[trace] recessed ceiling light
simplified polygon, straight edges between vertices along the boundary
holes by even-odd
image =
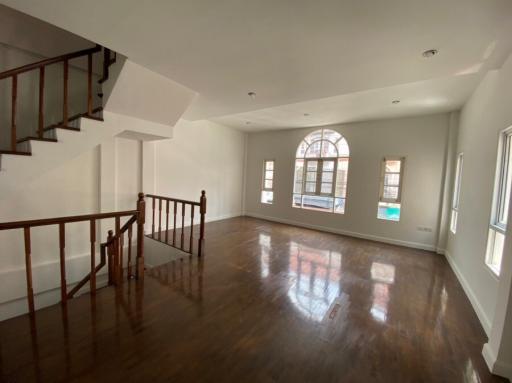
[[[423,52],[422,55],[423,57],[428,58],[432,57],[438,54],[438,50],[436,49],[431,49]]]
[[[248,96],[252,98],[253,99],[257,98],[256,97],[256,93],[252,91],[250,92],[248,92]]]
[[[392,104],[399,104],[400,102],[400,100],[394,100],[393,99]]]

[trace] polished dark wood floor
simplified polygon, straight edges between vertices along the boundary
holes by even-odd
[[[469,382],[498,382],[503,380],[490,375],[481,355],[485,335],[469,302],[444,257],[431,253],[330,234],[248,218],[236,218],[206,225],[206,257],[200,263],[196,257],[170,255],[171,249],[159,243],[148,243],[147,253],[152,269],[148,269],[144,283],[126,282],[121,289],[110,287],[100,290],[93,301],[87,294],[70,301],[67,310],[54,306],[38,311],[34,323],[24,316],[0,323],[0,375],[5,382],[92,382]]]

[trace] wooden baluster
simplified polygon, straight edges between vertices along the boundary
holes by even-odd
[[[115,220],[115,232],[116,236],[115,243],[116,265],[116,281],[117,283],[121,282],[123,273],[122,270],[123,265],[122,264],[122,254],[120,236],[120,217],[116,217]]]
[[[154,240],[155,236],[155,197],[152,197],[152,237]]]
[[[108,267],[109,280],[109,284],[111,284],[115,283],[114,279],[115,273],[115,263],[113,257],[112,247],[113,246],[109,245],[107,247]],[[108,231],[108,235],[107,242],[110,243],[113,239],[113,232],[114,231],[110,230]]]
[[[198,246],[198,256],[201,257],[204,249],[204,235],[205,221],[206,207],[207,201],[204,189],[201,193],[200,202],[200,234]]]
[[[69,63],[68,59],[64,59],[64,68],[63,89],[63,121],[62,126],[67,128],[68,124],[68,89],[69,67]]]
[[[103,62],[103,78],[102,76],[103,81],[106,81],[109,77],[110,56],[110,49],[106,48],[104,48],[103,55],[104,53]]]
[[[67,285],[66,278],[65,255],[65,223],[59,223],[59,236],[60,258],[60,267],[61,289],[61,303],[66,306],[67,300]]]
[[[180,249],[183,250],[184,248],[184,231],[185,213],[185,203],[183,202],[181,203],[182,207],[182,216],[181,233],[181,242]]]
[[[17,151],[17,143],[16,124],[16,120],[17,98],[17,87],[18,79],[17,75],[12,75],[12,91],[11,98],[12,102],[11,107],[11,151]]]
[[[31,246],[30,231],[30,227],[24,227],[25,256],[26,272],[27,294],[29,312],[32,317],[35,313],[34,302],[34,298],[32,280],[31,255]]]
[[[94,219],[90,219],[90,243],[91,257],[90,264],[91,262],[90,287],[90,294],[95,295],[96,291],[96,274],[95,269],[96,265],[95,258],[95,253],[96,231],[96,223]]]
[[[174,201],[174,210],[173,215],[174,213],[173,228],[173,246],[175,246],[176,242],[176,224],[177,206],[177,201]]]
[[[45,68],[43,65],[41,68],[40,66],[39,81],[39,105],[38,128],[38,136],[39,138],[43,138],[44,134],[44,98],[45,76]]]
[[[144,235],[145,211],[145,207],[144,194],[139,192],[139,198],[137,204],[138,216],[137,225],[137,236],[138,234],[137,243],[137,258],[136,269],[137,279],[142,280],[144,277]]]
[[[120,244],[119,248],[120,254],[120,275],[122,281],[124,278],[124,260],[123,262],[124,254],[124,233],[121,233],[120,240]]]
[[[194,205],[191,205],[191,215],[190,232],[190,236],[189,249],[189,253],[192,254],[193,252],[193,234],[194,216]]]
[[[111,275],[111,268],[112,266],[110,257],[106,253],[108,249],[106,249],[105,244],[101,244],[100,247],[100,255],[102,260],[107,260],[108,273],[108,285],[110,285],[112,284]]]
[[[92,53],[88,53],[88,68],[87,87],[88,91],[87,106],[87,112],[88,116],[92,116],[93,112],[93,106],[92,85],[92,70],[93,58]]]
[[[169,220],[169,200],[167,200],[166,203],[166,228],[165,237],[165,241],[168,245]]]
[[[132,277],[133,276],[132,271],[132,229],[133,225],[130,225],[128,228],[128,260],[127,264],[128,270],[128,279]]]
[[[159,199],[159,218],[158,237],[158,241],[161,241],[161,233],[162,229],[161,226],[162,208],[162,199]]]
[[[119,254],[118,250],[119,250],[118,242],[118,238],[117,238],[114,233],[113,240],[111,247],[112,246],[113,257],[115,266],[114,268],[115,272],[114,276],[115,286],[119,286],[120,282],[119,277],[119,268],[120,270],[119,261]]]

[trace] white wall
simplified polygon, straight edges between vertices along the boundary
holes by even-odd
[[[305,136],[316,129],[298,129],[249,134],[247,155],[245,212],[249,215],[271,219],[394,243],[434,250],[436,246],[446,140],[449,126],[449,114],[427,116],[349,124],[329,127],[339,132],[347,139],[350,147],[350,157],[346,211],[343,215],[292,208],[291,204],[295,154],[298,145]],[[376,219],[381,161],[385,155],[398,155],[406,157],[400,223]],[[263,159],[276,159],[274,205],[267,205],[259,203],[260,197]],[[420,231],[417,227],[429,227],[432,232]]]
[[[510,286],[500,286],[500,283],[510,279],[511,268],[503,268],[499,279],[485,266],[485,255],[490,217],[497,156],[499,132],[512,125],[512,110],[510,100],[512,100],[512,57],[509,57],[501,69],[489,72],[461,111],[457,151],[464,153],[464,165],[462,177],[460,200],[460,210],[456,235],[449,233],[447,252],[447,257],[465,289],[487,333],[491,335],[494,327],[493,323],[500,320],[495,315],[504,315],[507,305]],[[500,289],[506,291],[507,301],[498,300]],[[508,264],[507,259],[512,256],[510,252],[504,251],[504,265]],[[510,371],[512,375],[512,364],[509,358]],[[499,350],[494,350],[495,358]]]
[[[495,173],[499,132],[512,125],[512,111],[509,100],[512,99],[512,60],[509,58],[502,70],[489,72],[461,111],[457,152],[464,152],[464,167],[462,177],[460,200],[460,212],[458,220],[457,234],[449,233],[447,252],[450,260],[463,279],[484,327],[488,331],[493,320],[498,284],[498,280],[485,264],[485,254],[490,217]]]
[[[120,138],[115,139],[116,170],[115,174],[116,180],[116,210],[131,210],[135,209],[138,193],[143,191],[142,184],[142,142],[135,140]]]
[[[245,133],[207,121],[189,122],[181,119],[174,129],[173,139],[155,142],[155,193],[161,195],[167,195],[179,198],[199,200],[201,190],[205,190],[208,199],[207,220],[212,220],[241,215],[242,208],[244,146]]]
[[[4,195],[0,201],[0,218],[2,222],[27,219],[48,218],[62,216],[94,213],[99,212],[98,187],[99,150],[95,148],[57,167],[31,182],[26,183],[23,188],[8,196]],[[3,305],[7,302],[14,302],[26,295],[23,237],[22,230],[0,232],[0,278],[3,287],[0,291],[0,319],[7,317],[11,311],[18,312],[26,310],[25,298],[14,305]],[[58,228],[55,226],[32,229],[32,256],[34,281],[34,288],[36,293],[53,289],[59,286],[60,277],[59,268]],[[88,223],[77,223],[66,226],[67,275],[70,283],[75,282],[83,277],[87,272],[90,257],[84,255],[89,253]],[[44,302],[36,299],[36,308]]]

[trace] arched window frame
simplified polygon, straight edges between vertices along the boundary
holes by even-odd
[[[297,148],[295,166],[292,203],[293,207],[341,214],[345,212],[349,159],[350,155],[349,146],[345,138],[339,133],[330,129],[321,129],[308,134],[301,142]]]

